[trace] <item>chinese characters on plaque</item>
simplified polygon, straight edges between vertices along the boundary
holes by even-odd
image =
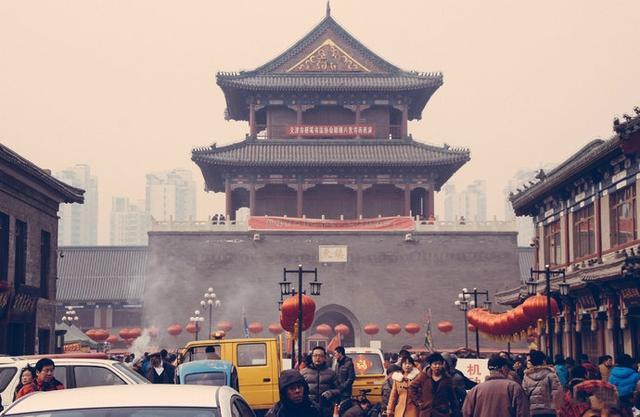
[[[329,246],[331,245],[319,245],[319,263],[340,262],[347,262],[347,246],[345,245]]]
[[[316,137],[353,137],[357,136],[366,137],[375,137],[375,127],[372,125],[288,125],[286,131],[287,136]]]

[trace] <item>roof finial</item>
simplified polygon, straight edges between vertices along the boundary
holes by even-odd
[[[327,0],[326,9],[326,15],[328,18],[331,14],[331,11],[330,0]]]

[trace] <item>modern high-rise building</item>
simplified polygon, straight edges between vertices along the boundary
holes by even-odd
[[[85,201],[84,204],[62,204],[59,211],[60,219],[58,233],[58,242],[60,246],[88,246],[97,245],[98,215],[98,182],[97,177],[91,175],[90,166],[85,164],[79,164],[57,172],[53,175],[58,179],[72,186],[86,190],[84,197]]]
[[[457,192],[455,184],[448,184],[443,187],[444,197],[444,221],[453,221],[458,220],[462,217],[469,221],[487,221],[487,201],[486,182],[483,180],[477,180],[466,186],[463,191]]]
[[[111,214],[110,245],[126,245],[130,246],[139,245],[147,245],[148,239],[147,233],[150,226],[150,219],[149,215],[146,211],[144,201],[132,202],[129,198],[123,197],[112,197],[112,204]]]
[[[193,180],[191,170],[175,169],[168,172],[161,172],[151,173],[146,175],[146,210],[154,221],[184,221],[195,220],[196,216],[196,200],[195,181]]]

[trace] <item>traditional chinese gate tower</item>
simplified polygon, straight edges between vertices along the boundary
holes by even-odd
[[[249,121],[250,132],[245,140],[228,146],[194,149],[192,159],[203,171],[207,191],[226,192],[226,215],[234,220],[237,208],[248,207],[253,216],[278,216],[338,219],[353,219],[383,216],[419,216],[426,218],[434,215],[434,194],[469,158],[469,150],[427,145],[413,140],[407,129],[408,121],[418,119],[432,94],[442,85],[442,75],[438,73],[421,73],[404,71],[379,57],[344,30],[331,16],[327,9],[327,15],[312,31],[278,57],[252,71],[236,73],[218,73],[217,82],[226,95],[227,119]]]

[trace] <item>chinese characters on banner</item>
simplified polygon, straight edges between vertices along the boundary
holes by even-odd
[[[488,359],[469,359],[459,358],[456,365],[456,369],[460,370],[463,374],[471,380],[477,383],[484,382],[485,378],[489,375],[488,363]]]
[[[376,230],[413,231],[415,228],[415,222],[412,218],[407,216],[385,217],[366,219],[336,220],[332,219],[319,219],[267,216],[251,216],[248,222],[249,230],[357,230],[355,231]]]
[[[288,125],[286,131],[287,136],[316,137],[353,137],[357,136],[366,137],[375,137],[375,127],[372,125]]]

